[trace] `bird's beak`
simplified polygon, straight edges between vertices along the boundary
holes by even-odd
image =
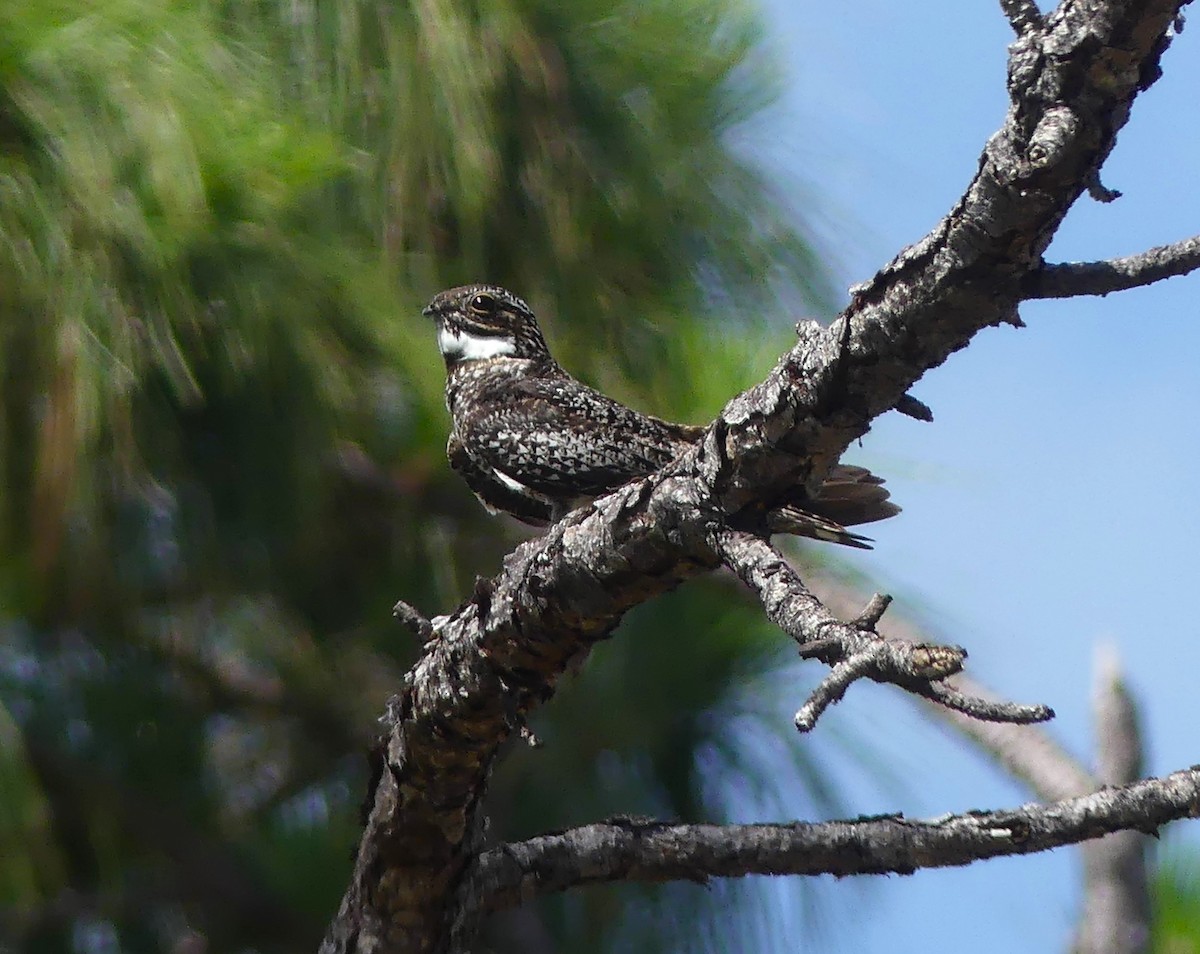
[[[428,317],[433,317],[435,312],[432,304],[428,304],[422,311],[422,315]]]

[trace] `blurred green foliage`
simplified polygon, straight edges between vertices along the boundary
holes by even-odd
[[[1200,854],[1194,846],[1176,842],[1167,846],[1157,868],[1152,885],[1153,910],[1151,939],[1147,949],[1155,954],[1200,954]]]
[[[538,308],[559,358],[581,376],[644,409],[699,422],[763,373],[786,344],[791,317],[828,302],[800,217],[736,147],[737,126],[771,101],[775,86],[754,11],[733,0],[413,1],[0,0],[0,947],[29,951],[285,950],[316,945],[346,883],[375,720],[419,648],[388,617],[396,597],[444,612],[521,536],[513,525],[487,517],[445,465],[441,363],[419,306],[439,288],[472,280],[503,282]],[[711,818],[791,785],[830,798],[754,682],[779,669],[781,642],[728,583],[708,579],[637,611],[539,718],[546,749],[514,752],[495,780],[492,811],[499,836],[521,835],[620,812]],[[557,898],[493,925],[492,949],[620,950],[710,948],[721,935],[689,914],[701,896],[623,888]],[[763,904],[723,892],[719,903],[761,913]]]

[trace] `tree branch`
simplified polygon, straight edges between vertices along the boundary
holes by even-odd
[[[1035,853],[1129,829],[1152,833],[1169,821],[1200,816],[1200,769],[1192,769],[1053,803],[992,812],[974,812],[926,821],[908,820],[898,816],[812,824],[766,825],[670,825],[656,822],[600,823],[485,851],[466,875],[471,894],[486,911],[513,906],[543,895],[583,885],[628,880],[648,882],[762,874],[783,875],[911,873],[919,869],[965,865],[988,858]]]
[[[1047,732],[1025,726],[1012,726],[978,721],[955,711],[931,707],[939,719],[973,742],[1016,778],[1026,784],[1039,798],[1049,801],[1083,794],[1095,790],[1101,784],[1078,761],[1061,747]],[[953,680],[961,688],[975,696],[988,699],[992,693],[964,675]]]
[[[1069,753],[1044,729],[1030,725],[1012,725],[976,719],[955,709],[931,703],[927,707],[930,713],[973,743],[1024,784],[1042,800],[1053,801],[1085,794],[1100,787],[1100,781]],[[966,674],[960,673],[945,682],[947,686],[976,699],[996,701],[995,693]],[[915,643],[924,640],[924,635],[910,620],[892,615],[888,620],[886,637]],[[828,580],[828,601],[836,612],[848,612],[859,597],[838,580]]]
[[[407,629],[424,644],[428,642],[432,636],[434,628],[432,622],[410,604],[403,600],[399,600],[393,607],[393,616]]]
[[[1168,278],[1187,274],[1200,267],[1200,235],[1179,242],[1154,248],[1137,255],[1103,261],[1084,263],[1047,264],[1031,273],[1026,283],[1024,297],[1028,299],[1062,298],[1089,295],[1105,296],[1110,293],[1148,285]]]
[[[818,658],[833,668],[794,717],[800,731],[810,731],[825,709],[842,698],[851,683],[862,678],[892,684],[978,719],[1022,723],[1044,721],[1054,715],[1046,706],[1027,706],[967,696],[939,682],[960,670],[967,653],[961,647],[903,640],[884,640],[874,630],[891,600],[877,595],[851,624],[839,620],[805,586],[796,572],[769,542],[746,532],[721,528],[711,533],[710,544],[720,559],[761,600],[768,618],[799,643],[804,658]]]

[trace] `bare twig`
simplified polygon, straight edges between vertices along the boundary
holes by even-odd
[[[1051,801],[1094,792],[1102,784],[1082,764],[1062,748],[1046,731],[1031,725],[1012,725],[983,720],[929,700],[928,712],[970,740],[1044,800]],[[861,594],[841,579],[824,576],[817,581],[827,603],[836,614],[849,614],[861,600]],[[962,696],[1001,705],[993,692],[962,672],[941,684]],[[927,638],[920,628],[909,619],[894,614],[887,618],[885,637],[918,644]]]
[[[871,598],[866,606],[851,622],[857,629],[873,631],[893,601],[890,595],[876,593]]]
[[[431,621],[410,604],[403,600],[398,600],[393,609],[393,616],[423,643],[429,642],[435,628]]]
[[[852,682],[870,676],[877,662],[870,652],[860,652],[833,666],[829,674],[823,678],[794,716],[794,723],[801,732],[810,731],[827,708],[841,699]]]
[[[1054,710],[1048,706],[1040,704],[1024,704],[981,698],[963,693],[947,683],[931,682],[927,686],[905,687],[946,708],[978,720],[1001,723],[1024,724],[1043,722],[1054,718]]]
[[[1141,773],[1142,745],[1132,702],[1120,676],[1118,664],[1110,650],[1098,658],[1095,717],[1098,758],[1097,777],[1093,775],[1046,732],[1034,727],[988,723],[941,706],[928,706],[933,715],[968,738],[1045,801],[1067,799],[1096,791],[1102,784],[1121,785],[1133,782]],[[1083,845],[1084,871],[1084,897],[1074,949],[1075,954],[1140,954],[1148,944],[1150,908],[1146,869],[1147,836],[1134,831],[1123,831]],[[833,610],[848,613],[861,597],[837,580],[827,580],[822,587]],[[922,633],[906,620],[889,617],[888,635],[916,642]],[[961,674],[953,678],[957,688],[978,698],[989,698],[991,693]]]
[[[905,393],[896,403],[895,410],[911,418],[928,423],[933,421],[933,412],[928,406],[910,394]]]
[[[989,858],[1034,853],[1132,828],[1152,833],[1169,821],[1200,816],[1200,769],[1192,769],[1045,805],[1029,805],[1013,810],[966,813],[924,822],[893,816],[814,824],[756,825],[672,825],[646,821],[590,825],[483,852],[467,874],[468,892],[484,911],[510,907],[533,898],[586,884],[630,880],[650,882],[759,874],[870,874],[962,865]]]
[[[991,756],[1013,776],[1026,784],[1040,799],[1053,800],[1075,796],[1096,790],[1101,785],[1076,759],[1067,752],[1046,732],[1031,726],[1015,726],[982,721],[943,707],[931,706],[930,710],[941,720],[969,739]],[[976,697],[990,698],[991,692],[963,675],[954,678],[956,687]]]
[[[1200,235],[1173,244],[1154,248],[1137,255],[1103,261],[1046,265],[1030,274],[1026,284],[1024,297],[1031,299],[1061,298],[1089,295],[1102,295],[1151,284],[1167,278],[1183,275],[1200,268]]]
[[[770,543],[750,533],[721,527],[710,533],[710,544],[722,563],[736,574],[760,599],[769,618],[800,644],[802,657],[819,659],[833,667],[794,717],[800,731],[809,731],[829,706],[841,699],[852,682],[864,678],[895,685],[973,717],[993,721],[1026,723],[1052,718],[1053,712],[1048,707],[1001,703],[965,695],[939,681],[959,671],[967,654],[961,647],[903,640],[883,640],[874,630],[891,600],[877,594],[852,623],[838,620],[804,584],[796,572]]]
[[[1042,16],[1034,0],[1000,0],[1000,5],[1004,13],[1019,38],[1039,27],[1042,21]]]

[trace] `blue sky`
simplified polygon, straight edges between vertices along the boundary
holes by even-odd
[[[972,674],[1013,699],[1050,703],[1059,714],[1050,731],[1077,755],[1091,752],[1090,689],[1097,645],[1115,645],[1142,708],[1152,773],[1198,763],[1200,622],[1188,609],[1200,586],[1200,440],[1200,305],[1200,275],[1102,298],[1028,304],[1021,309],[1028,329],[990,329],[913,389],[936,413],[932,426],[889,414],[849,457],[886,475],[904,514],[873,529],[877,550],[850,558],[907,612],[935,622],[938,635],[968,647]],[[961,193],[1006,109],[1005,48],[1013,36],[995,0],[927,0],[915,5],[863,0],[850,7],[807,0],[768,0],[772,42],[787,64],[788,91],[758,149],[769,164],[803,183],[803,207],[816,208],[840,288],[862,281],[933,226]],[[859,914],[836,935],[841,949],[899,952],[947,949],[968,939],[977,951],[1066,950],[1078,907],[1079,855],[1072,851],[884,881],[864,887],[836,885]],[[1200,114],[1194,104],[1200,81],[1200,25],[1180,35],[1164,60],[1165,75],[1138,103],[1102,178],[1125,196],[1109,206],[1081,199],[1049,251],[1053,260],[1088,260],[1129,254],[1200,233]],[[877,737],[911,778],[911,792],[897,796],[864,778],[848,778],[857,811],[924,815],[1018,804],[1030,798],[954,739],[930,728],[896,690],[859,686],[829,718],[885,727]],[[1168,838],[1196,840],[1198,829],[1176,824]]]

